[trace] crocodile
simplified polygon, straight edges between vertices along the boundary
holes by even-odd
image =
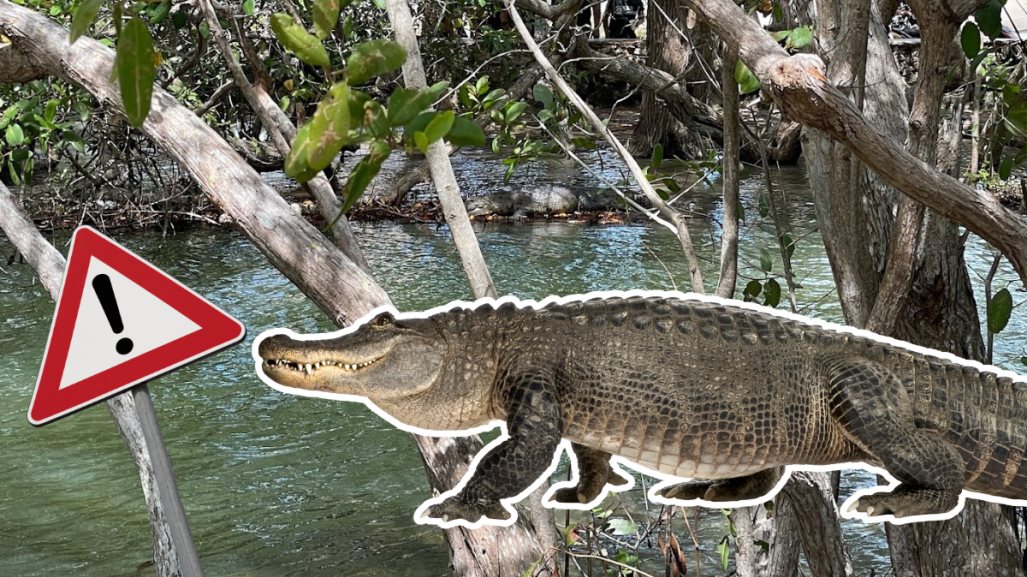
[[[523,219],[538,215],[568,214],[576,212],[591,212],[613,210],[623,206],[619,196],[610,189],[588,190],[574,190],[561,186],[537,186],[514,191],[500,191],[468,199],[464,204],[470,217],[493,215]]]
[[[396,425],[415,432],[440,435],[467,434],[501,423],[505,434],[481,452],[458,487],[419,508],[425,522],[463,524],[511,522],[516,513],[508,506],[547,479],[565,446],[572,454],[577,480],[550,493],[551,506],[575,507],[631,484],[619,463],[665,479],[649,495],[654,500],[715,506],[757,503],[773,495],[793,467],[826,468],[859,464],[894,478],[892,486],[863,491],[846,503],[847,513],[869,520],[900,522],[950,517],[961,510],[965,496],[1027,505],[1027,382],[1016,374],[856,329],[746,303],[674,292],[631,291],[554,297],[537,302],[508,297],[450,304],[421,313],[400,313],[391,308],[376,311],[341,333],[302,336],[267,332],[254,345],[254,357],[266,383],[288,392],[366,402]]]

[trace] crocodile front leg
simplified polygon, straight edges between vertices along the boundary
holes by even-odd
[[[577,485],[573,487],[566,487],[559,489],[553,493],[552,500],[557,503],[576,504],[588,503],[596,499],[607,484],[614,486],[622,486],[632,482],[614,470],[609,463],[611,457],[610,453],[575,443],[571,444],[578,466],[578,478]]]
[[[768,495],[777,484],[783,473],[783,468],[778,467],[760,471],[747,476],[725,479],[697,481],[691,481],[664,487],[656,493],[661,497],[671,499],[687,501],[699,499],[712,502],[720,502],[743,501],[755,499]]]
[[[877,460],[900,484],[894,490],[861,497],[854,504],[854,509],[870,516],[892,515],[902,517],[944,513],[956,507],[964,484],[965,465],[957,450],[935,433],[915,428],[912,402],[903,383],[883,366],[863,358],[839,355],[820,358],[821,374],[826,378],[830,396],[829,403],[832,414],[850,440]]]
[[[506,387],[503,402],[507,415],[508,439],[491,449],[481,460],[462,490],[457,494],[427,509],[426,516],[446,522],[461,519],[473,524],[481,519],[502,521],[510,518],[511,512],[500,501],[518,495],[539,479],[552,463],[562,435],[562,411],[553,390],[552,379],[543,374],[528,373],[509,378],[510,385]]]

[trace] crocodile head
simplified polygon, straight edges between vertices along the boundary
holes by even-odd
[[[442,371],[448,344],[437,334],[431,323],[424,321],[397,321],[390,312],[383,312],[361,326],[355,331],[340,337],[327,339],[299,340],[283,335],[272,335],[258,343],[258,353],[262,360],[261,370],[271,379],[284,387],[366,397],[378,405],[420,395],[432,387]]]

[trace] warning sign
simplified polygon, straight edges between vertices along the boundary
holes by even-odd
[[[80,227],[74,234],[58,304],[28,416],[30,423],[42,425],[188,363],[242,339],[245,333],[243,325],[165,273],[90,227]]]

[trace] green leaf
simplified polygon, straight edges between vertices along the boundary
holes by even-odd
[[[283,13],[277,13],[271,16],[271,27],[276,37],[283,46],[305,63],[323,68],[330,68],[330,61],[327,51],[319,39],[309,33],[300,25],[295,22],[290,15]]]
[[[123,105],[129,124],[134,127],[140,127],[148,115],[151,105],[153,86],[156,73],[155,66],[155,56],[151,35],[145,23],[139,17],[132,17],[123,27],[117,43],[117,54],[116,58],[117,74]]]
[[[426,127],[424,131],[429,143],[435,142],[443,138],[451,129],[455,121],[455,114],[452,110],[441,112],[436,115]]]
[[[747,302],[753,301],[763,290],[762,284],[757,280],[751,280],[746,285],[743,291],[743,300]]]
[[[1013,133],[1022,136],[1027,136],[1027,100],[1017,99],[1009,105],[1005,115],[1005,124]]]
[[[315,34],[318,38],[323,40],[329,36],[337,23],[341,7],[340,0],[314,0],[313,7],[313,18]]]
[[[172,7],[171,0],[165,0],[148,11],[149,19],[149,23],[153,25],[160,24],[168,15]]]
[[[990,0],[988,4],[979,9],[975,12],[974,17],[980,30],[990,38],[993,39],[997,38],[1001,32],[1001,13],[1004,0]]]
[[[309,149],[313,146],[313,142],[310,138],[311,123],[309,121],[298,129],[289,154],[286,158],[284,165],[284,173],[300,182],[306,182],[316,175],[317,171],[310,168],[308,162]]]
[[[974,22],[967,21],[962,28],[960,36],[960,42],[964,55],[969,59],[973,60],[979,54],[981,46],[981,37],[980,30]]]
[[[622,536],[633,535],[637,533],[638,529],[636,524],[627,519],[620,518],[609,519],[607,523],[613,535],[618,536]]]
[[[18,124],[15,123],[8,126],[5,132],[5,137],[7,144],[13,147],[22,145],[25,141],[24,133],[22,127]]]
[[[245,16],[253,16],[255,12],[254,4],[254,0],[243,0],[242,5],[242,10]]]
[[[181,29],[185,27],[188,22],[188,15],[185,9],[181,9],[172,14],[172,22],[175,29]],[[252,3],[252,0],[249,1]]]
[[[808,26],[801,26],[792,30],[788,37],[786,44],[786,48],[797,49],[801,49],[811,44],[813,40],[813,30]]]
[[[761,85],[759,80],[741,60],[736,61],[734,76],[735,80],[739,85],[739,90],[742,95],[747,94],[755,91],[759,89]]]
[[[781,237],[781,243],[785,248],[786,254],[788,259],[791,259],[794,253],[795,247],[795,243],[790,234],[784,232]]]
[[[378,39],[362,43],[355,47],[347,60],[347,76],[351,85],[363,84],[374,77],[399,69],[402,65],[406,58],[406,52],[399,44],[390,40]]]
[[[414,141],[416,146],[422,153],[426,153],[430,143],[426,135],[423,131],[417,131],[413,133]]]
[[[658,169],[662,163],[664,150],[663,149],[662,144],[657,143],[653,149],[650,165],[653,169]]]
[[[504,121],[508,124],[514,122],[528,107],[528,103],[520,101],[510,103],[506,108],[504,115]]]
[[[987,307],[987,323],[988,329],[991,333],[996,334],[1000,333],[1007,325],[1010,318],[1013,306],[1012,298],[1009,290],[1004,288],[994,294]]]
[[[532,91],[534,99],[542,104],[546,108],[552,108],[554,104],[554,96],[549,87],[542,83],[539,83],[534,86]]]
[[[58,107],[60,103],[58,99],[50,99],[46,104],[44,109],[44,113],[43,117],[45,121],[52,124],[54,121]]]
[[[774,279],[770,279],[766,281],[764,289],[765,295],[764,305],[771,307],[777,307],[781,299],[782,292],[780,284]]]
[[[760,261],[760,267],[763,272],[769,273],[772,269],[772,265],[773,261],[769,251],[765,248],[761,248],[759,257]]]
[[[391,126],[400,126],[405,125],[411,121],[419,114],[426,110],[448,86],[448,82],[440,82],[424,90],[401,88],[396,89],[388,100],[388,118]]]
[[[320,102],[316,111],[310,122],[311,126],[309,136],[312,143],[308,153],[307,163],[311,170],[319,171],[327,167],[338,154],[343,146],[348,142],[347,135],[350,126],[349,87],[347,83],[341,82],[334,85],[325,98]]]
[[[455,146],[468,146],[483,147],[486,142],[486,136],[480,127],[470,119],[460,116],[455,116],[452,127],[446,136],[446,140]]]
[[[74,43],[76,40],[87,32],[94,21],[104,0],[84,0],[76,9],[72,19],[69,36],[69,43]]]
[[[342,213],[350,209],[356,202],[366,189],[370,182],[379,171],[383,163],[391,153],[391,149],[387,143],[379,139],[370,144],[368,155],[355,165],[344,188],[345,199],[342,209]]]
[[[1014,156],[1005,156],[1002,160],[998,172],[999,176],[1002,180],[1006,180],[1010,178],[1014,163]]]
[[[730,554],[729,538],[726,534],[721,540],[716,547],[717,553],[718,553],[721,565],[723,571],[727,571],[729,566]]]

